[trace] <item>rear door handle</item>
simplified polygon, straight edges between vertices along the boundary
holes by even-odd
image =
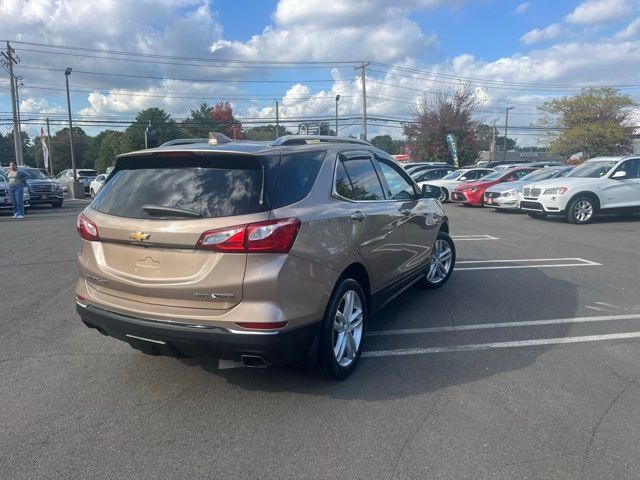
[[[357,211],[352,214],[351,214],[350,218],[355,221],[362,221],[365,219],[366,215],[365,213],[360,211]]]
[[[402,209],[401,208],[400,213],[403,215],[407,216],[411,214],[411,211],[412,210],[404,208],[406,209]]]

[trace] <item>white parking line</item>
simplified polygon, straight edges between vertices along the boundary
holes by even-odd
[[[640,332],[629,332],[625,333],[595,335],[572,337],[551,338],[516,341],[475,344],[461,345],[446,347],[414,348],[388,350],[368,351],[362,352],[362,357],[382,357],[412,355],[459,352],[462,351],[472,351],[503,348],[512,348],[532,346],[538,346],[575,343],[590,342],[636,338],[640,338]]]
[[[493,240],[500,240],[498,239],[500,238],[489,235],[454,235],[453,234],[452,239],[456,241],[472,241]]]
[[[570,267],[577,266],[599,266],[603,264],[575,257],[573,258],[553,258],[529,259],[486,260],[457,261],[455,265],[462,265],[493,264],[488,266],[457,267],[454,271],[486,270],[509,269],[538,268]],[[501,263],[529,263],[532,265],[494,265]],[[543,262],[565,262],[563,263],[541,263]]]
[[[628,314],[626,315],[617,315],[564,318],[540,320],[516,322],[486,323],[484,324],[470,324],[422,328],[390,330],[372,331],[367,333],[368,336],[406,335],[409,334],[422,334],[444,332],[477,330],[503,328],[566,324],[579,323],[640,319],[640,314]]]

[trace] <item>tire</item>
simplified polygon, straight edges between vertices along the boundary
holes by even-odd
[[[318,363],[315,371],[322,376],[336,380],[344,380],[354,372],[361,355],[365,336],[368,317],[367,301],[361,285],[354,279],[346,278],[339,283],[332,294],[325,313],[320,341]],[[360,309],[360,313],[349,324],[349,330],[344,329],[345,324],[338,319],[348,306],[349,298],[353,298],[351,314],[352,318]],[[355,353],[353,348],[355,341]],[[350,337],[354,342],[349,341]]]
[[[456,252],[455,245],[452,239],[446,232],[440,231],[434,243],[432,256],[429,263],[425,276],[422,282],[422,286],[427,289],[436,289],[441,287],[446,284],[454,270],[456,257]]]
[[[59,202],[55,202],[50,205],[54,208],[61,208],[61,207],[63,203],[62,201],[57,201]]]
[[[438,200],[442,203],[446,203],[448,200],[448,192],[445,188],[441,188],[441,192],[439,198],[438,196]]]
[[[527,214],[530,218],[537,219],[542,219],[546,218],[547,214],[548,213],[542,212],[527,212]]]
[[[580,225],[591,223],[596,211],[596,206],[593,200],[587,196],[579,196],[570,201],[566,214],[566,218],[569,223]]]

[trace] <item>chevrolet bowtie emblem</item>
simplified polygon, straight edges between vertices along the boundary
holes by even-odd
[[[139,231],[141,232],[134,232],[130,233],[129,238],[134,240],[137,241],[142,242],[146,240],[149,240],[150,236],[150,234],[144,234],[146,233]]]

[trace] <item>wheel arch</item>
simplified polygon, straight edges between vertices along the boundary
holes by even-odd
[[[591,191],[584,191],[573,194],[567,203],[567,209],[575,199],[583,196],[591,199],[594,203],[595,211],[597,212],[601,209],[601,204],[599,196],[595,193]]]
[[[355,262],[346,267],[336,282],[336,287],[344,278],[352,278],[360,283],[364,291],[369,308],[371,303],[371,286],[368,272],[364,266],[364,265],[358,262]]]

